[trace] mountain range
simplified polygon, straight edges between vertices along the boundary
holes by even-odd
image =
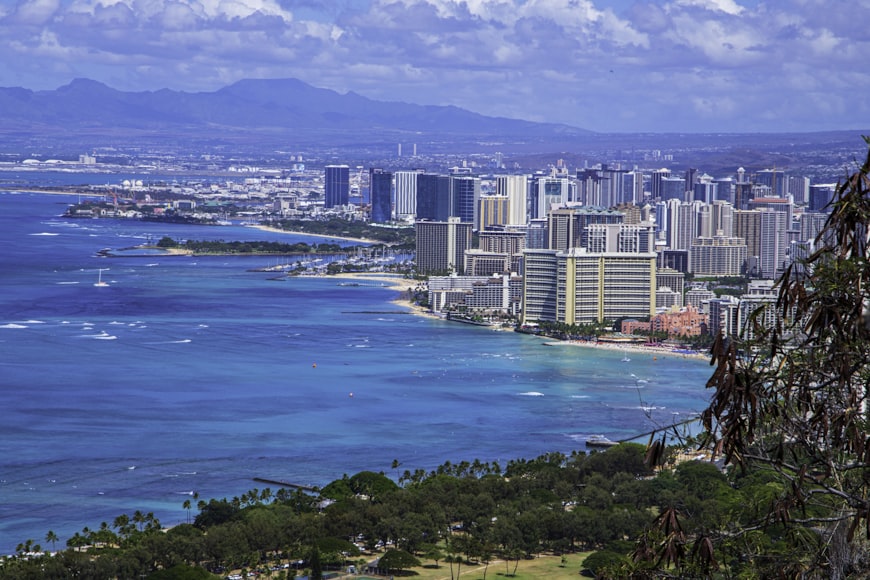
[[[403,135],[417,135],[430,139],[442,137],[477,138],[489,135],[570,139],[592,132],[565,125],[540,123],[483,115],[452,106],[432,106],[373,100],[352,92],[344,94],[310,85],[297,79],[243,80],[215,91],[190,93],[166,89],[140,92],[123,92],[93,80],[77,79],[55,90],[32,91],[24,88],[0,88],[0,124],[5,135],[30,136],[35,138],[73,134],[109,137],[163,135],[173,139],[195,136],[196,140],[255,138],[286,140],[325,138],[342,141],[393,142]]]

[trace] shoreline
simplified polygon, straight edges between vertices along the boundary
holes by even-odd
[[[260,224],[246,226],[263,231],[274,233],[322,238],[349,241],[370,244],[379,244],[384,243],[375,240],[323,234],[318,234],[296,231],[286,230],[272,226]]]
[[[385,288],[400,293],[405,293],[414,287],[418,281],[405,278],[399,274],[392,274],[381,272],[345,272],[347,273],[331,274],[325,277],[349,280],[379,282],[385,284]],[[397,297],[389,301],[392,304],[409,310],[411,315],[423,317],[438,320],[444,320],[444,317],[434,314],[427,309],[409,301],[405,298]]]
[[[646,355],[680,357],[708,361],[710,356],[704,351],[680,352],[668,347],[649,346],[637,344],[624,344],[608,342],[600,342],[569,340],[558,340],[547,337],[540,337],[546,346],[567,346],[615,351],[620,352],[628,352]]]

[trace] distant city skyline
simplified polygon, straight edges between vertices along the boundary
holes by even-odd
[[[77,78],[91,78],[124,92],[168,89],[206,93],[246,78],[294,78],[342,93],[352,91],[377,100],[456,106],[487,115],[565,124],[601,132],[797,132],[862,129],[870,118],[870,75],[863,63],[869,38],[861,22],[870,21],[870,1],[826,3],[820,0],[784,0],[774,3],[751,0],[679,0],[648,2],[619,0],[342,0],[331,3],[290,0],[23,0],[0,7],[0,46],[6,55],[0,64],[0,86],[53,90]]]

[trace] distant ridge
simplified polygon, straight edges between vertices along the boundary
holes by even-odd
[[[452,106],[432,106],[373,100],[352,92],[346,94],[315,87],[297,79],[242,80],[213,92],[188,93],[166,89],[141,92],[123,92],[89,79],[77,79],[55,90],[35,91],[17,87],[0,89],[0,124],[2,133],[36,138],[69,132],[95,136],[132,136],[155,135],[203,140],[247,137],[289,138],[339,136],[344,140],[387,141],[403,134],[419,134],[433,139],[440,135],[462,137],[497,135],[536,138],[577,138],[593,132],[565,125],[541,123],[482,115]]]

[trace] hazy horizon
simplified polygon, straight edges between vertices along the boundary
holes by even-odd
[[[0,43],[9,57],[0,64],[0,86],[52,91],[77,78],[88,78],[128,93],[166,89],[187,92],[211,92],[242,79],[296,78],[317,87],[356,93],[375,100],[431,105],[452,105],[489,116],[557,123],[604,133],[748,133],[777,133],[852,130],[870,115],[870,78],[861,61],[870,33],[855,24],[870,18],[870,4],[863,2],[840,11],[819,0],[787,0],[773,4],[746,0],[676,0],[664,2],[634,2],[626,0],[467,0],[346,0],[331,3],[296,0],[22,0],[14,6],[0,8]]]

